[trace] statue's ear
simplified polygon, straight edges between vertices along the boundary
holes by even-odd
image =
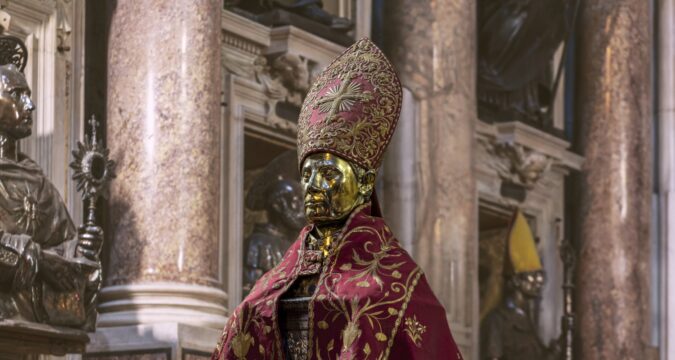
[[[359,192],[365,199],[369,199],[375,187],[376,175],[377,174],[375,170],[367,170],[361,178]]]

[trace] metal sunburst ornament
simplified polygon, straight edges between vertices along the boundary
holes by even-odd
[[[72,179],[77,181],[77,190],[81,192],[83,200],[88,200],[89,204],[88,208],[87,225],[94,225],[95,220],[96,202],[100,195],[106,196],[106,191],[110,181],[115,177],[115,162],[109,159],[109,150],[97,141],[97,130],[99,123],[93,115],[88,122],[91,127],[91,136],[86,136],[84,143],[78,141],[78,149],[72,151],[75,160],[69,165],[74,171]]]

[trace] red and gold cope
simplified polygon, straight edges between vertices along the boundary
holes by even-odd
[[[461,360],[462,356],[451,334],[444,309],[433,293],[422,271],[394,237],[382,218],[371,215],[371,206],[367,204],[355,210],[343,228],[337,245],[323,261],[320,277],[309,307],[309,360],[325,360],[442,359]],[[284,359],[281,336],[278,321],[278,301],[300,275],[312,271],[316,263],[305,257],[305,240],[313,227],[307,225],[285,255],[280,265],[267,273],[259,280],[245,300],[235,309],[226,326],[212,360]]]

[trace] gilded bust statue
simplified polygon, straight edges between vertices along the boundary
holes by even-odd
[[[421,269],[401,246],[382,217],[375,192],[376,174],[397,124],[402,100],[402,89],[395,71],[382,52],[369,39],[362,39],[353,45],[320,74],[304,101],[298,123],[298,163],[307,223],[279,263],[258,280],[247,297],[232,313],[214,353],[212,359],[361,359],[463,359],[449,328],[444,308],[433,293]]]

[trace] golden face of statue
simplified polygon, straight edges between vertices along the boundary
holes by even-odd
[[[301,183],[304,193],[305,216],[311,223],[330,223],[342,221],[357,207],[369,199],[372,193],[375,181],[375,172],[371,170],[367,171],[360,169],[341,157],[328,153],[317,153],[309,156],[305,159],[301,171]]]
[[[24,76],[15,66],[11,65],[0,66],[0,131],[14,138],[18,139],[26,137],[31,134],[32,122],[32,111],[36,108],[31,99],[31,92]]]

